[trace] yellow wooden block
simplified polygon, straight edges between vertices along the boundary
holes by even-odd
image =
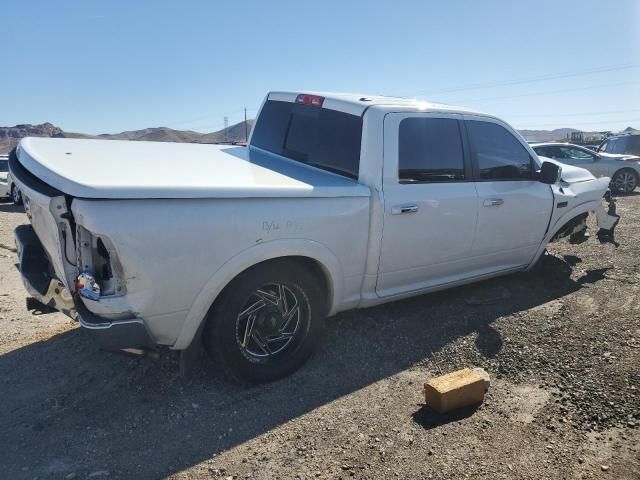
[[[488,377],[485,372],[478,369],[474,370],[467,368],[428,380],[424,385],[425,402],[432,408],[441,413],[482,402],[486,391],[488,387]]]

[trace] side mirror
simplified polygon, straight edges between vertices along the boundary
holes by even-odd
[[[562,168],[558,165],[552,162],[544,161],[541,166],[540,179],[543,183],[548,184],[554,184],[559,182],[561,178]]]

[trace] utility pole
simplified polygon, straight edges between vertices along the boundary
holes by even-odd
[[[224,116],[224,141],[227,142],[228,140],[228,117],[226,116]]]
[[[244,120],[245,138],[245,143],[249,142],[248,141],[248,135],[247,116],[247,110],[245,106],[244,111]]]

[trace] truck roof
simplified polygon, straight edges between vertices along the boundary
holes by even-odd
[[[371,95],[355,93],[327,92],[319,91],[273,91],[268,94],[267,99],[294,102],[299,95],[308,95],[324,97],[323,107],[357,115],[361,115],[366,109],[373,106],[390,110],[415,111],[431,111],[455,113],[487,115],[483,113],[462,107],[409,98],[379,95]]]

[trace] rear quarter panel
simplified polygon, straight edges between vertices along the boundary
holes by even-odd
[[[255,263],[280,256],[305,255],[318,260],[329,275],[332,285],[332,312],[359,296],[366,258],[369,222],[369,197],[341,197],[337,198],[277,198],[146,200],[74,200],[72,208],[76,221],[94,234],[107,237],[114,246],[123,269],[126,283],[126,297],[117,302],[146,320],[148,328],[158,342],[180,348],[186,348],[214,300],[225,285],[239,273]]]

